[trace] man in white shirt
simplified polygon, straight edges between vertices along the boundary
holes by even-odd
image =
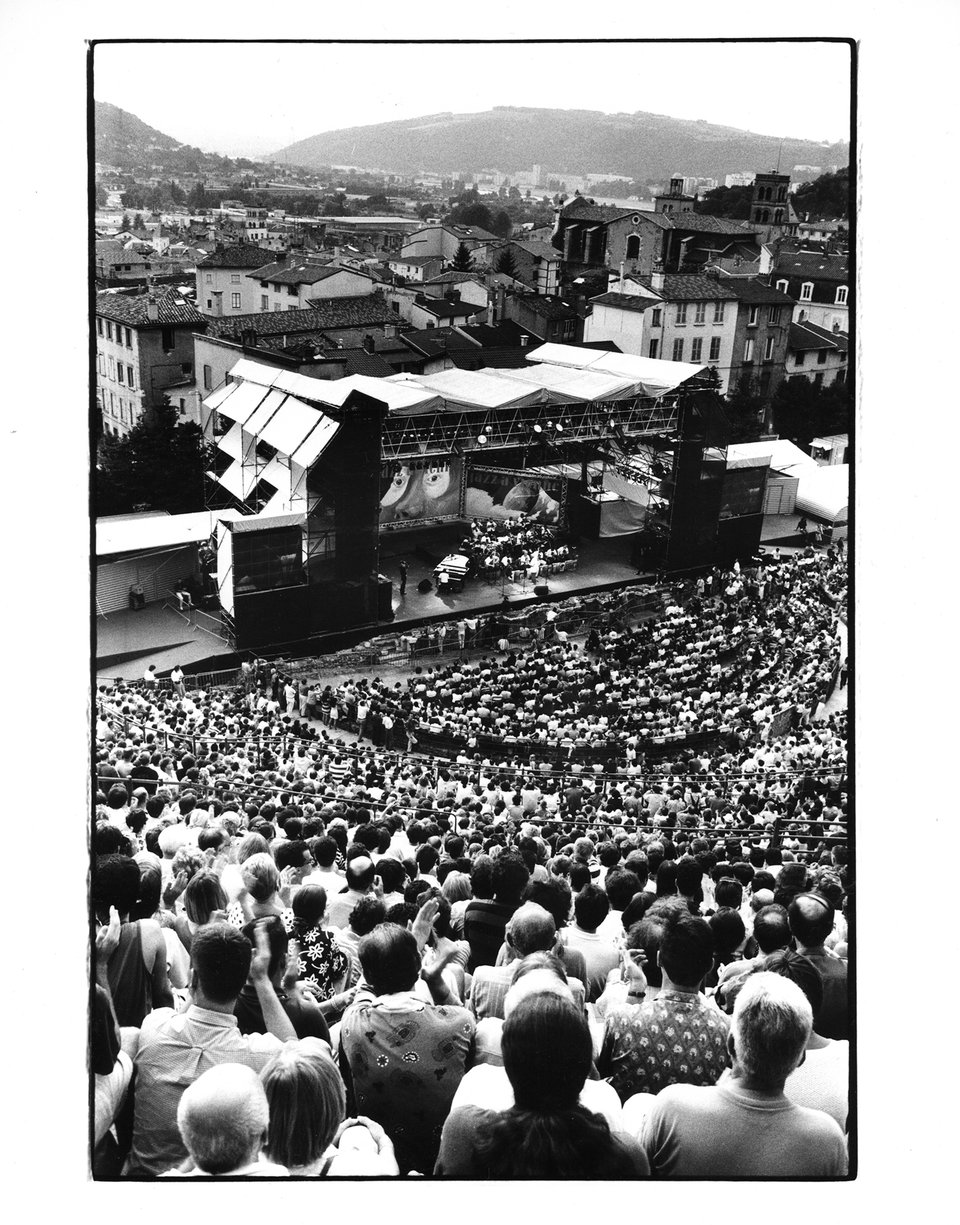
[[[268,1161],[260,1154],[269,1123],[269,1107],[260,1078],[252,1068],[240,1064],[228,1063],[209,1068],[183,1092],[177,1111],[177,1121],[181,1137],[189,1154],[188,1169],[167,1171],[168,1175],[187,1173],[192,1176],[270,1177],[288,1175],[286,1167]]]
[[[586,962],[587,979],[585,984],[588,1002],[595,1001],[603,992],[609,972],[620,965],[619,950],[613,942],[598,935],[597,929],[609,913],[609,901],[604,891],[593,884],[588,884],[578,893],[574,901],[575,923],[564,930],[564,940],[567,946],[581,952]]]

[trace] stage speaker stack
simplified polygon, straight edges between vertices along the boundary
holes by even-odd
[[[549,585],[545,582],[538,582],[534,587],[534,594],[539,597],[546,597],[549,593]]]
[[[432,589],[432,582],[427,578],[423,578],[418,584],[417,590],[422,594],[429,593]]]

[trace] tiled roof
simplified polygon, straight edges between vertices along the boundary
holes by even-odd
[[[486,310],[486,307],[464,301],[456,302],[450,302],[440,298],[433,299],[428,297],[424,300],[415,302],[416,307],[438,318],[450,318],[473,315]]]
[[[208,334],[238,340],[242,331],[252,330],[259,336],[277,335],[317,331],[328,329],[360,327],[397,321],[379,290],[370,295],[335,298],[320,301],[312,308],[274,312],[264,312],[238,316],[207,319]]]
[[[748,303],[764,303],[789,306],[794,304],[794,299],[788,295],[759,280],[743,277],[722,277],[720,282],[726,288],[732,291],[739,300]]]
[[[577,313],[573,306],[557,298],[544,295],[526,294],[518,299],[521,304],[543,318],[550,320],[565,320],[577,318]]]
[[[811,280],[827,280],[845,283],[849,276],[849,260],[847,255],[827,255],[820,252],[808,251],[782,252],[775,265],[775,274],[780,277],[796,276]]]
[[[132,327],[191,326],[200,331],[208,321],[194,306],[177,295],[171,294],[159,295],[155,297],[158,318],[153,320],[148,317],[148,305],[151,297],[147,294],[129,296],[99,292],[96,297],[96,314]]]
[[[577,197],[563,208],[560,218],[575,220],[590,220],[600,222],[609,222],[625,216],[631,216],[636,210],[624,209],[616,206],[602,205],[595,204],[582,197]],[[646,216],[652,215],[647,212]]]
[[[345,361],[345,375],[363,374],[375,377],[386,377],[395,374],[394,368],[380,356],[376,354],[370,354],[361,347],[348,349],[327,350],[324,355],[328,360]]]
[[[558,249],[547,243],[535,240],[511,240],[510,245],[517,247],[531,255],[553,260],[559,260],[561,255]]]
[[[472,354],[464,350],[455,350],[449,354],[451,361],[455,367],[466,369],[498,368],[503,369],[519,369],[527,366],[526,355],[529,349],[521,347],[504,348],[479,350],[475,348]]]
[[[482,323],[463,325],[459,330],[461,334],[467,337],[483,348],[512,348],[520,346],[522,337],[529,334],[512,320],[503,320],[499,324],[493,325]]]
[[[453,350],[468,350],[479,354],[481,349],[453,328],[434,328],[417,330],[404,333],[402,337],[403,343],[420,355],[431,357]]]
[[[219,268],[252,269],[260,268],[267,264],[275,253],[267,249],[246,243],[241,243],[230,246],[206,256],[198,266],[202,268]]]
[[[275,283],[292,285],[305,284],[310,285],[318,283],[341,272],[346,272],[361,276],[366,275],[353,269],[345,269],[338,266],[313,264],[305,261],[296,261],[292,263],[275,262],[258,268],[247,274],[250,278],[263,282],[267,281]]]
[[[754,231],[744,222],[692,212],[666,216],[674,230],[713,233],[725,235],[753,235]]]
[[[834,333],[804,320],[803,324],[794,323],[790,324],[788,346],[789,350],[809,350],[834,349],[840,352],[846,353],[848,349],[848,336],[842,332]]]
[[[386,336],[380,324],[376,329],[369,327],[334,329],[330,329],[329,339],[346,348],[362,347],[366,337],[372,336],[377,354],[398,353],[407,352],[400,335]]]
[[[446,228],[452,231],[456,236],[468,238],[481,242],[499,241],[497,236],[478,226],[470,225],[450,225],[444,228]]]
[[[641,313],[652,307],[661,305],[660,299],[642,297],[638,295],[622,293],[614,291],[608,291],[589,300],[594,304],[615,306],[619,309]]]
[[[444,284],[455,285],[471,281],[480,284],[484,284],[483,278],[475,273],[452,271],[446,271],[422,283],[426,285],[439,285]],[[416,257],[420,258],[429,259],[440,257]]]
[[[703,275],[683,273],[665,274],[663,288],[655,289],[651,282],[651,278],[637,276],[633,278],[640,284],[651,290],[667,301],[728,300],[736,300],[737,296],[730,287],[730,282]]]
[[[442,257],[438,255],[418,256],[402,256],[398,255],[390,258],[389,263],[405,264],[418,267],[431,263],[443,263]]]

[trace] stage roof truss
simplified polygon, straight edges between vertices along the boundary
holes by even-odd
[[[381,456],[387,461],[400,461],[430,454],[475,453],[500,448],[533,445],[545,439],[557,442],[596,441],[610,433],[613,422],[624,435],[634,437],[673,433],[679,424],[676,397],[663,397],[657,400],[639,396],[632,399],[568,404],[512,406],[497,410],[472,409],[427,412],[419,415],[385,419]],[[485,445],[477,441],[482,434],[486,439]],[[539,424],[541,433],[533,430]]]

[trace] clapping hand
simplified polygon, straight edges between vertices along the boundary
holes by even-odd
[[[253,982],[266,980],[269,976],[270,952],[270,946],[267,931],[267,923],[265,919],[258,920],[254,929],[254,939],[255,943],[254,952],[250,966],[250,975]]]
[[[410,929],[414,935],[417,942],[418,950],[422,953],[432,934],[435,921],[440,911],[439,903],[436,898],[430,898],[421,907],[416,918],[412,923]]]
[[[109,910],[109,919],[107,924],[99,927],[96,936],[96,947],[98,959],[103,962],[107,962],[119,945],[121,925],[119,915],[115,907],[111,906]]]

